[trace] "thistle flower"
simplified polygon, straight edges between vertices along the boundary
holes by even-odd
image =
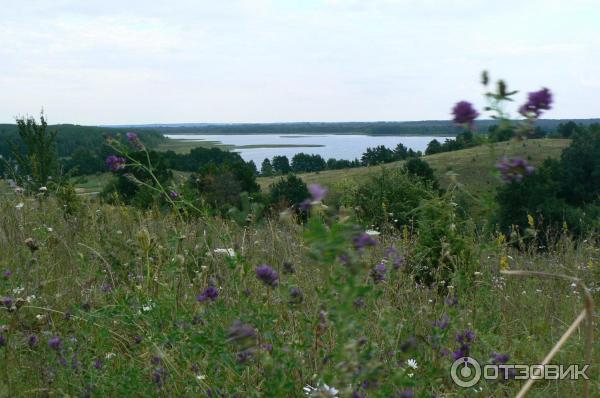
[[[534,167],[529,164],[526,160],[517,158],[518,159],[510,159],[505,156],[496,166],[501,173],[501,177],[504,181],[508,183],[515,182],[521,182],[525,176],[531,175],[535,171]]]
[[[0,303],[6,307],[7,309],[11,309],[14,302],[14,299],[11,297],[6,296],[8,297],[2,297],[4,298],[0,299]]]
[[[113,155],[109,155],[106,159],[106,164],[110,171],[116,172],[117,171],[124,169],[126,164],[126,160],[125,158]]]
[[[257,267],[255,271],[258,278],[264,282],[268,286],[274,287],[278,285],[279,281],[279,276],[277,272],[271,267],[268,265],[264,264]]]
[[[132,146],[138,150],[142,150],[144,147],[137,134],[133,132],[127,132],[126,135],[127,139]]]
[[[197,301],[202,302],[204,302],[208,300],[213,301],[214,301],[218,298],[219,293],[217,288],[213,286],[208,286],[203,292],[203,293],[197,296]]]
[[[548,88],[542,88],[541,90],[529,93],[527,102],[519,108],[519,113],[525,117],[529,117],[538,118],[542,113],[542,111],[551,109],[551,105],[553,101],[553,97],[552,94]]]
[[[308,191],[310,192],[312,199],[315,202],[321,202],[324,198],[326,195],[328,191],[328,189],[317,184],[310,184],[308,187]]]
[[[472,127],[474,121],[480,114],[476,111],[471,103],[466,101],[460,101],[453,107],[452,112],[454,116],[453,121],[458,124],[465,125]]]

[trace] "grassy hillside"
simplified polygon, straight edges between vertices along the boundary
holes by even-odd
[[[480,193],[488,190],[500,181],[491,173],[495,168],[495,164],[503,155],[512,156],[521,156],[527,158],[532,164],[537,165],[547,158],[557,158],[570,141],[565,139],[537,139],[526,141],[522,143],[514,142],[505,142],[480,146],[463,150],[432,155],[423,158],[431,165],[442,185],[446,186],[453,178],[468,187],[474,193]],[[346,179],[357,181],[365,180],[369,175],[383,167],[388,168],[393,168],[401,166],[403,162],[393,162],[386,165],[327,171],[315,173],[306,173],[298,175],[307,183],[317,183],[327,186],[332,186]],[[264,190],[280,177],[262,177],[257,180]]]

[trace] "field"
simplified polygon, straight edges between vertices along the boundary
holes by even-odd
[[[566,238],[550,252],[517,251],[504,244],[485,240],[471,242],[477,261],[447,281],[448,289],[445,295],[415,284],[402,262],[411,260],[414,236],[390,234],[380,235],[376,246],[355,251],[352,240],[335,239],[335,245],[352,256],[352,268],[318,254],[329,246],[324,235],[315,240],[298,223],[272,220],[246,227],[215,218],[183,221],[175,214],[136,210],[130,207],[102,205],[84,198],[70,215],[53,198],[26,200],[21,208],[14,206],[23,199],[7,196],[1,200],[0,247],[2,251],[0,287],[5,306],[0,312],[3,339],[0,396],[146,396],[301,397],[304,385],[336,387],[344,398],[363,391],[369,397],[409,396],[412,391],[418,396],[513,396],[522,384],[516,381],[480,383],[474,390],[454,386],[449,374],[453,351],[464,349],[454,338],[469,332],[466,343],[471,356],[487,364],[497,353],[509,355],[511,363],[535,363],[542,359],[583,307],[582,293],[567,281],[499,275],[499,263],[507,261],[507,267],[576,275],[588,283],[597,298],[600,251],[590,240],[575,244]],[[582,381],[537,382],[529,397],[574,396],[581,392]],[[585,334],[582,328],[558,353],[556,363],[583,363]],[[256,277],[255,267],[269,263],[279,274],[275,285]],[[383,260],[389,269],[384,278],[372,283],[373,267]],[[592,397],[600,393],[597,370],[593,368]],[[593,363],[598,363],[600,351],[596,342]],[[218,293],[206,296],[211,285]]]
[[[532,164],[539,165],[545,158],[557,158],[570,141],[565,139],[538,139],[525,141],[522,143],[504,142],[488,145],[484,145],[462,150],[437,154],[423,157],[434,170],[442,186],[447,186],[451,180],[455,180],[463,184],[475,194],[482,194],[490,191],[499,180],[493,173],[496,164],[503,155],[511,156],[518,155],[526,157]],[[359,168],[324,171],[316,173],[304,173],[299,176],[307,183],[317,183],[329,186],[333,186],[345,180],[361,181],[382,167],[387,168],[396,168],[401,166],[403,162],[394,162],[379,166],[363,167]],[[262,177],[257,180],[264,190],[280,177]]]

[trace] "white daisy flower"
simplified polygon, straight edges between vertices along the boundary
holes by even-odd
[[[366,230],[365,233],[370,236],[379,236],[380,234],[380,232],[375,230]]]
[[[408,359],[407,362],[406,362],[409,367],[416,370],[417,368],[418,370],[418,365],[416,360],[411,358],[412,359]]]

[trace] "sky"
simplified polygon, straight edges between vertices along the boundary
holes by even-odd
[[[18,115],[38,115],[42,107],[50,123],[74,123],[87,125],[196,122],[201,123],[410,120],[449,119],[452,105],[459,100],[470,100],[481,110],[485,105],[479,73],[488,69],[492,79],[505,78],[510,88],[519,90],[513,109],[523,102],[527,92],[549,87],[555,96],[555,107],[543,116],[550,118],[600,118],[600,1],[596,0],[296,0],[150,0],[27,0],[0,0],[0,123],[12,123]]]

